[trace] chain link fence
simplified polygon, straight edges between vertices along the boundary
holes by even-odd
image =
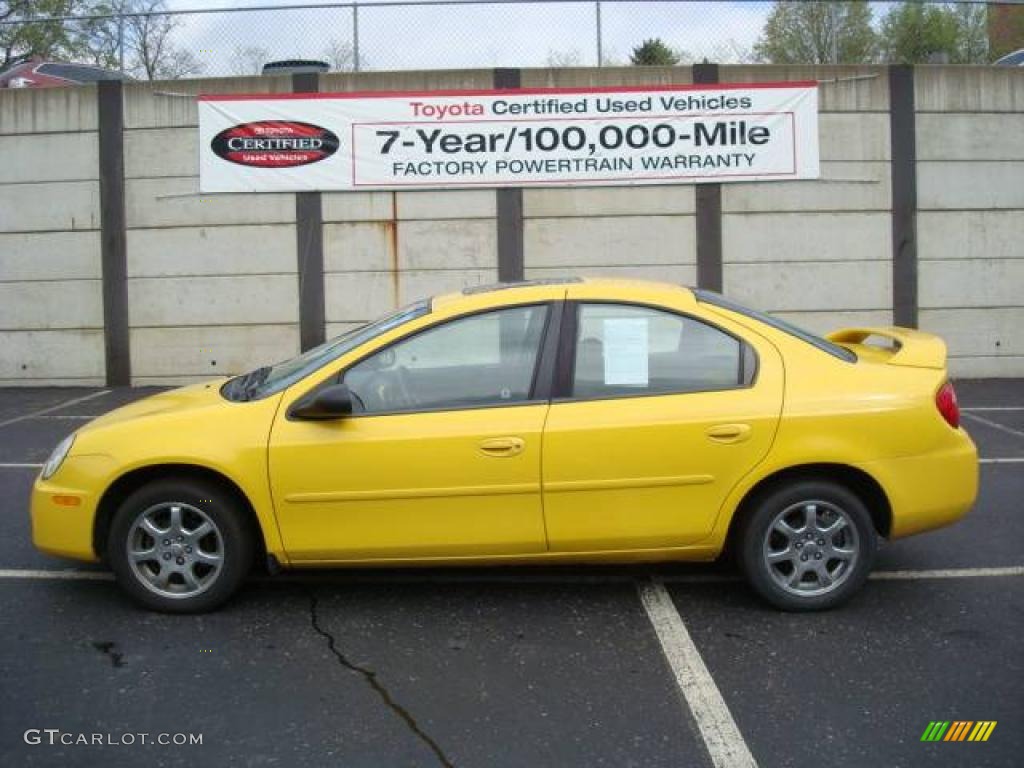
[[[720,63],[864,63],[903,60],[986,64],[1012,46],[1024,47],[1024,4],[1013,2],[724,2],[679,0],[365,0],[359,2],[274,4],[183,10],[169,9],[165,0],[124,0],[93,6],[118,12],[39,17],[27,12],[3,15],[0,2],[0,41],[7,65],[30,56],[87,63],[124,71],[135,78],[170,78],[258,74],[266,62],[284,59],[321,59],[334,71],[516,67],[552,67],[689,63],[707,60]]]

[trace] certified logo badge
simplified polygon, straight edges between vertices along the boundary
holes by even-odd
[[[257,121],[237,125],[220,132],[211,140],[211,148],[216,155],[230,162],[250,167],[263,168],[285,168],[311,164],[326,159],[335,153],[339,146],[338,137],[328,129],[308,123],[291,121]]]
[[[926,742],[933,742],[942,741],[951,742],[974,741],[987,741],[998,721],[930,721],[919,741]]]

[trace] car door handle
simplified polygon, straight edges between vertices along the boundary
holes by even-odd
[[[522,452],[525,446],[525,442],[521,438],[515,437],[502,437],[498,438],[485,439],[479,443],[479,448],[485,455],[497,457],[504,457],[515,456]]]
[[[751,435],[751,427],[747,424],[732,423],[715,425],[706,430],[706,435],[712,440],[722,443],[735,443],[747,440]]]

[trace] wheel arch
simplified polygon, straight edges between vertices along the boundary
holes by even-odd
[[[114,515],[121,504],[131,493],[151,482],[171,478],[191,479],[216,484],[234,497],[243,511],[244,523],[249,527],[257,548],[257,562],[262,562],[266,552],[266,544],[263,530],[250,499],[232,479],[222,473],[204,466],[184,463],[171,463],[139,467],[123,474],[107,487],[98,504],[93,526],[92,545],[95,553],[102,561],[106,559],[106,542]]]
[[[760,480],[748,490],[738,504],[730,521],[725,546],[726,551],[733,551],[736,537],[745,520],[763,496],[781,486],[795,482],[809,480],[825,480],[841,484],[859,497],[868,509],[876,531],[880,536],[887,538],[891,530],[892,518],[891,504],[884,490],[878,481],[865,471],[847,464],[822,462],[797,465],[778,470]]]

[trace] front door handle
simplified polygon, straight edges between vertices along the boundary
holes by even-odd
[[[508,457],[517,455],[521,453],[525,446],[525,442],[521,438],[515,437],[502,437],[486,439],[479,443],[479,448],[485,455],[497,457]]]
[[[706,434],[711,440],[721,443],[737,443],[747,440],[751,435],[751,428],[749,424],[735,423],[714,425],[706,430]]]

